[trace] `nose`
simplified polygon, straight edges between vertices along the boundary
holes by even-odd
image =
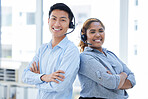
[[[99,37],[100,35],[100,33],[98,31],[95,36]]]
[[[60,22],[57,20],[54,25],[56,26],[60,26]]]

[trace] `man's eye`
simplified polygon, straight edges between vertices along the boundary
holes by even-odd
[[[67,20],[60,20],[65,22]]]
[[[91,32],[92,34],[96,32]]]
[[[56,18],[52,18],[52,20],[56,20]]]

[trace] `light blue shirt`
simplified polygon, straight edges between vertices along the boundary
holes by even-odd
[[[30,84],[36,85],[39,90],[38,93],[38,99],[71,99],[72,97],[72,90],[73,90],[72,86],[77,74],[79,67],[80,60],[78,48],[70,41],[69,41],[67,37],[65,37],[59,44],[52,49],[52,45],[51,42],[47,44],[44,44],[41,46],[36,54],[33,59],[24,71],[23,74],[22,78],[23,82]],[[50,74],[58,70],[62,70],[66,73],[62,75],[66,76],[65,77],[64,81],[58,81],[60,82],[59,84],[54,82],[45,82],[41,81],[40,77],[44,74]],[[32,67],[32,62],[34,62],[35,60],[36,64],[37,64],[39,60],[40,70],[40,74],[38,74],[31,72],[29,68]]]
[[[127,78],[131,83],[133,87],[136,83],[134,75],[128,67],[112,52],[107,50],[103,48],[103,52],[107,55],[105,56],[104,54],[97,50],[89,47],[85,47],[85,49],[83,53],[81,53],[80,58],[80,67],[79,72],[78,74],[82,90],[81,89],[80,96],[83,97],[96,97],[108,99],[127,99],[128,97],[126,90],[123,90],[117,89],[119,85],[120,81],[120,77],[118,74],[122,73],[120,72],[125,72],[128,76]],[[108,69],[112,74],[112,75],[107,73]]]

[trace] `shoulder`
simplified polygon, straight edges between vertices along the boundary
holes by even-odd
[[[44,43],[46,44],[42,44],[39,49],[42,50],[47,47],[48,47],[48,43]]]
[[[83,62],[87,62],[93,59],[94,59],[93,52],[89,52],[85,51],[81,53],[80,56],[80,60]]]
[[[114,52],[107,50],[107,53],[112,56],[118,58]]]
[[[43,52],[48,46],[48,43],[44,43],[46,44],[42,44],[37,51],[39,53]]]
[[[79,53],[78,47],[71,41],[69,40],[66,46],[65,51],[69,51],[74,52],[72,51]]]
[[[48,46],[48,43],[45,43],[41,45],[40,48],[41,49]]]

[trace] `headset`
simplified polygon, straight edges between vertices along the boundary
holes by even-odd
[[[75,28],[75,17],[73,16],[70,23],[69,24],[69,28]],[[73,18],[74,22],[73,24],[72,20]],[[71,13],[72,13],[72,12],[71,11]]]
[[[75,24],[76,26],[75,22],[75,18],[71,10],[69,14],[73,15],[72,16],[72,17],[69,24],[69,28],[72,29],[70,32],[63,34],[66,35],[72,33],[75,29]],[[73,19],[73,23],[72,21]]]
[[[92,45],[92,44],[85,42],[87,41],[87,37],[86,34],[82,34],[82,28],[80,33],[81,37],[81,41],[82,41],[86,44]]]

